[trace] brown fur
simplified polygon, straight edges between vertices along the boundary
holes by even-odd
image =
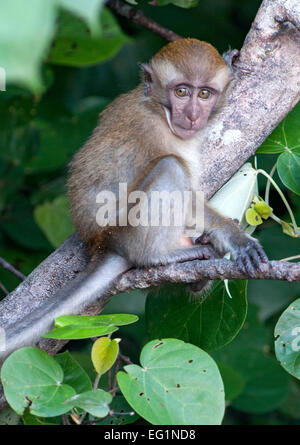
[[[212,79],[215,75],[217,70],[226,65],[225,61],[214,47],[209,43],[192,38],[183,39],[177,40],[166,45],[151,59],[151,64],[164,61],[168,62],[171,60],[173,64],[184,77],[189,78],[194,77],[196,72],[203,79]]]
[[[202,128],[201,113],[199,126],[193,134],[175,133],[172,124],[173,101],[177,82],[183,82],[190,76],[195,93],[207,80],[217,95],[221,96],[229,80],[229,70],[212,45],[192,39],[185,39],[169,44],[158,53],[147,67],[149,85],[140,85],[133,91],[116,99],[101,115],[100,123],[89,140],[75,157],[71,165],[69,183],[69,193],[73,218],[79,233],[90,249],[92,260],[84,271],[77,276],[75,280],[51,298],[51,302],[41,306],[28,317],[9,327],[6,333],[6,355],[21,346],[36,344],[41,334],[49,331],[55,318],[64,314],[77,314],[107,291],[118,276],[133,266],[154,266],[173,262],[208,258],[207,247],[190,245],[184,237],[190,215],[186,211],[182,225],[166,225],[115,227],[99,227],[96,221],[97,206],[96,195],[105,189],[117,193],[119,182],[127,182],[128,191],[137,189],[145,191],[151,199],[151,191],[178,191],[197,190],[203,154],[197,132]],[[241,232],[237,225],[217,213],[204,202],[204,225],[213,246],[221,253],[230,252],[251,277],[262,263],[267,261],[266,255],[255,239]],[[210,102],[212,107],[206,106],[205,125],[216,103]],[[109,252],[103,256],[98,254],[107,248]],[[195,103],[200,106],[194,93]]]
[[[167,101],[165,86],[155,86],[156,90],[150,97],[145,97],[142,83],[136,89],[115,99],[100,115],[100,123],[95,129],[91,137],[84,146],[75,156],[71,164],[68,185],[72,216],[76,227],[81,237],[87,244],[92,255],[104,248],[116,234],[116,227],[99,227],[96,221],[97,206],[95,195],[102,190],[117,191],[119,182],[127,182],[128,190],[134,189],[160,159],[168,155],[178,156],[178,137],[172,134],[167,123],[163,106]],[[222,70],[226,64],[218,53],[210,44],[193,39],[184,39],[169,44],[153,57],[152,62],[158,63],[162,61],[172,64],[185,75],[192,76],[193,70],[200,71],[206,68],[206,76],[212,77],[221,66]],[[181,141],[180,150],[189,150],[188,145]],[[188,170],[188,165],[182,160],[182,162]]]

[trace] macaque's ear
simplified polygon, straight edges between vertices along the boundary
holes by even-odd
[[[153,71],[150,65],[146,64],[140,64],[140,68],[141,68],[143,74],[144,86],[144,92],[145,96],[149,96],[151,93],[151,85],[153,81]]]
[[[231,81],[234,77],[233,70],[233,65],[235,61],[239,56],[240,53],[238,49],[231,50],[231,47],[227,52],[223,53],[222,56],[227,65],[230,70],[231,74]]]

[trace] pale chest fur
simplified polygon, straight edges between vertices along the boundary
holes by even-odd
[[[165,121],[156,121],[151,135],[152,138],[152,142],[155,141],[155,145],[157,145],[159,153],[162,154],[174,155],[182,159],[189,173],[191,190],[195,191],[199,190],[200,179],[199,179],[202,173],[200,149],[201,143],[201,135],[200,133],[193,138],[186,140],[181,139],[173,134]]]
[[[176,142],[173,147],[173,153],[180,157],[184,162],[189,172],[190,176],[191,186],[191,190],[199,190],[199,178],[201,174],[200,152],[199,147],[199,141],[195,138],[188,140],[183,141],[177,138]]]

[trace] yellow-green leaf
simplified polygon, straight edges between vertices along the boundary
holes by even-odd
[[[247,223],[253,226],[256,226],[262,223],[262,219],[260,215],[252,208],[249,208],[246,212],[245,216],[246,218]]]
[[[260,200],[260,201],[254,204],[254,210],[264,219],[268,219],[272,213],[273,209],[262,200]]]
[[[120,340],[116,339],[110,340],[110,337],[101,337],[94,342],[91,353],[91,358],[95,369],[97,373],[101,375],[108,371],[112,367],[116,360],[119,352],[119,348],[118,344]]]
[[[295,238],[299,237],[297,233],[296,234],[293,225],[284,221],[281,220],[281,224],[283,232],[284,233],[294,238]],[[299,229],[300,231],[300,228]]]

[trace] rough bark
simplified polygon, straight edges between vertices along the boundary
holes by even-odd
[[[200,149],[203,153],[202,171],[198,173],[201,180],[200,185],[207,198],[211,197],[255,151],[256,149],[299,100],[300,94],[300,5],[298,0],[264,0],[246,38],[238,59],[234,62],[235,78],[228,92],[226,105],[210,123],[203,135]],[[73,235],[58,249],[33,271],[29,277],[0,303],[0,326],[4,328],[9,324],[17,321],[51,298],[53,294],[75,276],[87,264],[88,258],[85,248],[76,235]],[[146,287],[159,284],[165,280],[190,282],[205,278],[248,278],[237,270],[232,262],[221,260],[209,261],[196,261],[160,268],[128,272],[111,288],[111,294],[137,287]],[[299,264],[270,262],[263,273],[257,275],[257,278],[299,280]],[[56,352],[61,346],[61,342],[42,340],[39,346],[51,353]],[[100,300],[84,312],[92,314],[98,312],[103,308],[109,296],[100,296]]]

